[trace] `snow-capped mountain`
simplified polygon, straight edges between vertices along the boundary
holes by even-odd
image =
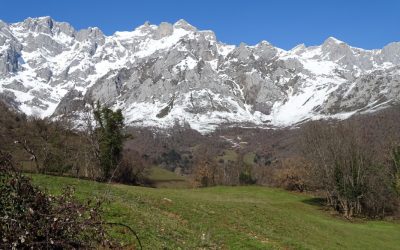
[[[102,103],[123,110],[128,124],[138,126],[168,127],[177,122],[186,122],[199,131],[209,131],[221,124],[244,124],[260,126],[289,126],[305,120],[330,117],[345,118],[357,112],[370,112],[400,101],[400,42],[390,44],[379,50],[366,50],[352,47],[330,36],[322,45],[308,47],[300,45],[288,51],[277,48],[265,41],[253,46],[242,44],[238,46],[227,45],[217,40],[213,31],[200,31],[181,19],[174,24],[162,23],[157,26],[146,23],[132,31],[118,32],[108,37],[95,27],[77,31],[67,23],[54,21],[49,17],[27,18],[24,22],[10,24],[0,21],[0,94],[7,102],[28,115],[56,116],[66,112],[80,113],[87,103],[98,100]]]

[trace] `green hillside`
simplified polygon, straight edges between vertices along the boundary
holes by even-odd
[[[251,186],[247,187],[218,187],[198,189],[158,189],[112,184],[104,184],[70,178],[39,175],[32,175],[33,182],[47,189],[54,194],[59,193],[61,188],[66,185],[71,185],[75,187],[79,198],[86,198],[101,197],[107,200],[104,207],[107,220],[111,222],[121,222],[129,225],[137,231],[145,249],[399,249],[400,243],[400,222],[370,221],[348,221],[335,216],[318,205],[318,200],[306,195],[291,193],[278,189]],[[130,246],[136,244],[135,239],[123,229],[114,229],[113,234]]]

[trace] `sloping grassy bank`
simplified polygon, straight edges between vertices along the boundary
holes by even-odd
[[[306,195],[290,193],[279,189],[252,186],[246,187],[219,187],[196,189],[156,189],[113,184],[105,184],[71,178],[40,175],[31,175],[35,183],[47,189],[52,193],[59,193],[63,186],[70,185],[75,186],[78,197],[83,199],[96,197],[100,197],[109,201],[104,204],[104,211],[108,221],[125,223],[137,231],[145,249],[282,249],[400,249],[400,223],[396,222],[374,221],[359,221],[350,222],[334,216],[325,211],[315,203],[312,197]],[[135,240],[124,228],[116,229],[112,233],[125,243],[135,245]]]

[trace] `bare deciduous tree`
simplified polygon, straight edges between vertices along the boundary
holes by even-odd
[[[328,204],[344,214],[348,219],[356,215],[365,214],[373,216],[383,216],[387,213],[396,209],[394,205],[398,200],[398,196],[393,192],[392,183],[393,181],[391,172],[393,171],[386,159],[390,151],[390,147],[385,144],[385,138],[380,138],[376,136],[375,132],[356,121],[349,120],[344,122],[334,124],[327,122],[314,122],[306,126],[303,131],[303,149],[305,157],[312,163],[311,172],[313,177],[312,182],[316,188],[325,191]]]

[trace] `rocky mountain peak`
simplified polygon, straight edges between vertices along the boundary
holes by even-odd
[[[333,61],[344,59],[344,58],[351,61],[354,56],[354,49],[352,48],[347,44],[333,37],[328,37],[321,46],[321,48],[323,55],[324,56],[330,60]]]
[[[169,36],[173,34],[174,28],[172,24],[166,22],[162,22],[158,27],[155,34],[155,39],[160,39],[164,37]]]
[[[330,37],[326,39],[321,46],[322,50],[324,51],[341,50],[350,48],[350,46],[344,42],[337,39],[333,37]]]
[[[30,17],[24,20],[22,24],[24,28],[33,32],[40,32],[47,33],[51,33],[53,27],[54,21],[51,17],[47,16],[42,17],[32,18]]]
[[[12,24],[11,26],[15,31],[19,31],[22,33],[26,32],[30,32],[38,34],[42,33],[50,35],[50,36],[62,33],[66,34],[68,36],[73,36],[76,31],[69,23],[63,22],[58,22],[49,17],[50,16],[46,16],[42,17],[33,18],[29,17],[22,22]]]
[[[269,127],[278,126],[290,126],[309,119],[332,118],[345,118],[357,112],[368,112],[400,102],[400,43],[392,43],[380,50],[365,50],[354,48],[332,37],[328,38],[322,45],[308,47],[300,45],[288,51],[280,49],[265,41],[252,46],[242,43],[238,46],[225,44],[218,41],[213,31],[200,31],[182,19],[174,24],[162,23],[157,26],[146,23],[132,31],[121,31],[109,36],[104,35],[99,28],[90,28],[77,31],[67,23],[55,21],[48,17],[27,19],[23,22],[11,24],[0,23],[0,97],[7,97],[16,108],[29,115],[58,117],[64,109],[73,114],[78,123],[87,102],[98,100],[111,107],[122,109],[128,125],[137,126],[169,127],[177,122],[185,123],[202,132],[210,131],[223,124]]]
[[[197,28],[193,26],[183,19],[178,20],[175,24],[174,22],[174,28],[178,28],[183,29],[189,31],[197,31]]]
[[[81,42],[86,40],[100,42],[100,43],[104,43],[105,36],[101,30],[99,28],[95,27],[88,27],[90,28],[79,30],[75,35],[76,39]]]
[[[303,42],[302,44],[300,44],[291,49],[290,51],[295,54],[299,54],[305,51],[306,50],[306,46]]]
[[[1,20],[0,21],[0,29],[7,27],[8,27],[8,24],[5,22]]]
[[[331,36],[327,38],[323,43],[323,45],[334,45],[343,44],[344,42],[334,37]]]
[[[147,20],[144,24],[136,28],[135,30],[140,32],[141,33],[145,34],[148,33],[152,32],[153,30],[157,28],[157,26],[153,25],[148,21]]]
[[[383,61],[388,61],[394,64],[400,64],[400,42],[393,42],[387,45],[383,48],[381,54],[382,52]]]

